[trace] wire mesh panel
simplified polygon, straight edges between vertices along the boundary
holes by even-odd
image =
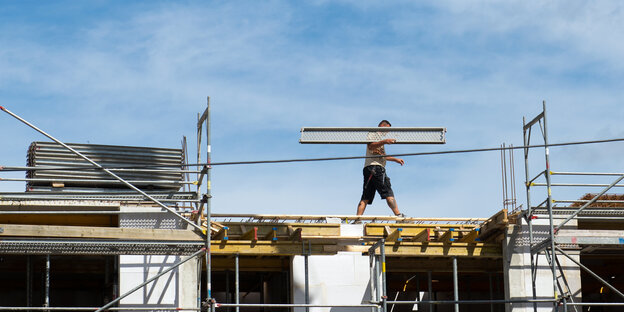
[[[362,127],[303,127],[301,131],[300,143],[309,144],[361,144],[374,142],[390,138],[396,140],[395,144],[445,144],[445,140],[446,128],[438,127]]]

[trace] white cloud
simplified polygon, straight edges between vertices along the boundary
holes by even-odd
[[[541,3],[444,1],[426,5],[403,2],[395,6],[349,1],[339,3],[319,1],[313,4],[314,14],[306,14],[308,9],[276,2],[241,5],[230,3],[215,5],[158,5],[146,10],[99,18],[74,32],[67,44],[51,44],[36,37],[0,38],[0,91],[14,93],[10,98],[27,117],[67,141],[176,147],[182,134],[194,141],[195,114],[204,109],[206,95],[212,96],[214,161],[361,154],[361,149],[333,146],[313,147],[297,145],[296,138],[300,126],[366,126],[385,118],[403,126],[446,126],[449,132],[447,146],[392,147],[397,152],[498,146],[502,142],[521,144],[521,117],[531,118],[541,111],[541,99],[548,102],[551,142],[624,135],[619,119],[624,113],[619,100],[622,95],[622,12],[620,3],[606,2]],[[352,213],[360,193],[360,160],[318,165],[308,164],[215,170],[215,205],[238,210],[286,211],[289,207],[334,214]],[[416,208],[412,214],[487,216],[500,207],[497,158],[490,155],[468,155],[464,157],[435,156],[436,161],[413,157],[405,168],[391,170],[401,206]],[[0,154],[8,163],[22,163],[25,155],[15,147],[29,144],[30,134],[8,137],[2,138],[16,143]],[[582,165],[594,152],[577,158],[561,153],[553,162]],[[385,204],[379,202],[366,213],[389,214]],[[1,122],[0,129],[7,133],[18,127],[13,121]],[[614,162],[601,169],[620,171],[621,163]],[[607,156],[618,148],[606,144],[601,154]],[[314,19],[326,13],[339,22]]]

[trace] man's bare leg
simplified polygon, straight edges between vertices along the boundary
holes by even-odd
[[[358,205],[357,210],[357,215],[363,215],[364,212],[367,204],[368,204],[368,200],[361,200]]]
[[[400,213],[398,206],[394,197],[388,197],[387,196],[386,201],[388,205],[395,215],[399,215]]]

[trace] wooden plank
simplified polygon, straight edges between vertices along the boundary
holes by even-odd
[[[453,228],[457,228],[459,226],[456,224],[393,224],[373,223],[369,223],[365,225],[365,235],[370,236],[385,236],[384,232],[388,226],[392,231],[398,228],[402,228],[402,236],[412,236],[417,235],[421,233],[422,229],[430,228],[431,229],[438,228],[443,231],[447,229]],[[469,230],[478,227],[477,225],[472,225],[468,224],[466,225],[462,225],[462,227]]]
[[[453,228],[452,228],[442,232],[437,232],[440,233],[437,239],[438,241],[442,242],[446,242],[446,243],[455,241],[455,233],[456,233]]]
[[[256,242],[246,241],[230,241],[215,241],[212,246],[211,253],[215,255],[229,255],[237,253],[243,255],[261,255],[282,256],[303,255],[302,244],[298,242],[293,242],[271,241],[260,240]],[[338,249],[337,245],[327,244],[311,244],[311,254],[316,255],[332,255],[337,253]],[[306,252],[308,247],[306,244]]]
[[[424,228],[426,229],[421,229],[421,232],[413,236],[413,237],[411,240],[411,241],[416,242],[427,242],[431,241],[431,229],[429,228]]]
[[[216,233],[212,236],[212,239],[219,240],[228,240],[228,227],[223,227]]]
[[[264,239],[273,241],[277,241],[278,240],[277,233],[277,227],[273,227],[269,233],[267,233],[264,237]]]
[[[403,230],[402,228],[398,228],[394,229],[394,231],[391,230],[390,227],[386,226],[384,230],[385,237],[386,241],[392,242],[397,241],[401,241],[403,240],[401,236],[401,234]]]
[[[475,229],[473,230],[459,239],[459,242],[463,242],[467,243],[476,242],[478,241],[478,238],[477,238],[480,232],[480,230],[479,229]]]
[[[502,248],[501,244],[485,243],[460,243],[456,242],[451,244],[440,242],[404,242],[386,245],[385,252],[386,256],[395,257],[393,256],[410,257],[450,257],[454,256],[463,257],[479,257],[498,258],[502,257]],[[369,245],[365,247],[371,247]]]
[[[496,232],[503,230],[507,226],[509,221],[507,214],[507,209],[503,209],[491,217],[480,226],[480,233],[478,237],[481,241],[487,241],[491,237],[495,237]]]
[[[298,241],[302,241],[302,228],[298,228],[294,229],[292,226],[288,226],[288,230],[290,237],[291,240]]]
[[[258,241],[258,229],[257,227],[253,227],[253,228],[243,233],[239,238],[239,239],[244,240]]]
[[[234,239],[235,237],[239,237],[244,233],[239,226],[243,225],[248,227],[253,226],[258,228],[258,233],[259,237],[263,237],[274,231],[273,228],[277,228],[275,233],[278,238],[290,239],[290,234],[288,227],[297,228],[301,228],[302,235],[315,236],[336,236],[340,235],[340,224],[333,224],[319,223],[315,224],[303,223],[287,223],[259,222],[220,222],[225,226],[230,227],[229,234],[230,239]]]
[[[0,228],[4,229],[0,233],[0,237],[27,237],[50,238],[88,238],[111,239],[116,239],[172,241],[203,241],[202,236],[191,230],[157,229],[131,228],[95,227],[69,226],[43,225],[28,225],[6,224],[0,224]]]

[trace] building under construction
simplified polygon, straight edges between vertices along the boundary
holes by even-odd
[[[197,120],[197,163],[191,164],[185,140],[179,149],[63,143],[2,106],[3,111],[50,138],[49,142],[31,142],[25,167],[3,167],[1,172],[25,171],[26,192],[0,193],[0,311],[201,311],[442,311],[622,311],[624,302],[624,196],[611,194],[624,177],[624,173],[558,172],[550,171],[546,105],[541,113],[523,123],[524,147],[501,147],[504,205],[492,208],[491,218],[401,218],[384,216],[223,214],[213,212],[210,206],[210,137],[209,108]],[[369,128],[303,128],[301,143],[366,143]],[[390,134],[399,143],[444,143],[444,128],[393,128]],[[518,207],[514,189],[513,152],[516,148],[522,150],[525,166],[526,207]],[[596,188],[596,192],[565,199],[552,197],[558,187]],[[606,178],[604,185],[583,183],[588,175]],[[544,168],[528,168],[530,158],[546,159]],[[559,176],[576,177],[577,184],[557,182]]]

